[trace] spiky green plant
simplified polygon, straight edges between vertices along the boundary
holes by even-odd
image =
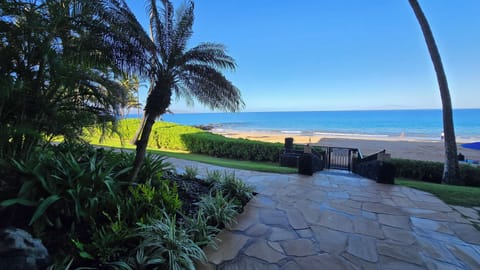
[[[207,175],[205,179],[205,180],[208,184],[213,185],[216,183],[220,182],[222,178],[222,174],[221,173],[219,170],[212,170],[212,171],[207,169]]]
[[[203,196],[200,201],[199,204],[200,209],[208,216],[208,224],[221,228],[225,227],[229,227],[235,222],[234,217],[238,214],[239,206],[234,199],[229,199],[220,192],[216,192],[214,196],[211,195]]]
[[[142,165],[142,167],[138,178],[138,182],[153,184],[159,181],[163,178],[163,174],[167,171],[171,171],[173,168],[170,162],[167,161],[165,156],[154,154],[150,153],[146,155],[145,161]]]
[[[221,180],[219,185],[217,186],[223,194],[229,198],[233,199],[237,199],[240,201],[241,205],[245,205],[253,196],[253,187],[245,183],[240,179],[236,177],[235,172],[231,172],[229,173],[225,172]]]
[[[206,261],[206,257],[202,249],[192,240],[189,237],[185,230],[176,226],[176,216],[174,215],[170,217],[164,212],[164,217],[158,220],[154,220],[149,224],[145,224],[141,225],[138,235],[143,239],[140,247],[145,249],[145,250],[162,256],[166,263],[159,265],[155,265],[162,269],[177,270],[188,269],[193,270],[195,269],[194,262],[196,260],[204,262]]]
[[[186,217],[183,218],[187,220],[187,232],[190,236],[192,240],[196,243],[201,246],[211,245],[216,247],[216,243],[214,241],[215,235],[220,232],[220,229],[214,226],[210,225],[208,221],[211,217],[206,215],[202,209],[199,209],[196,215],[192,218]]]
[[[197,176],[199,171],[197,167],[189,166],[185,166],[185,172],[184,177],[189,180],[194,180]]]

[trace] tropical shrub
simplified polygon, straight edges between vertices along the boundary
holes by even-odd
[[[101,151],[93,151],[86,149],[89,153],[84,152],[77,155],[71,152],[57,152],[53,154],[49,152],[40,152],[27,161],[13,160],[14,168],[23,176],[20,180],[22,184],[18,193],[17,197],[2,202],[1,206],[9,206],[15,204],[34,207],[35,211],[28,224],[43,230],[45,226],[68,227],[81,220],[95,215],[99,211],[100,201],[109,201],[116,196],[118,188],[113,179],[127,173],[129,169],[116,172],[114,172],[115,165],[108,164],[108,157]]]
[[[262,161],[278,162],[280,152],[283,148],[283,144],[254,141],[242,139],[227,138],[223,136],[206,132],[198,132],[200,133],[187,134],[181,135],[187,149],[193,153],[204,154],[212,156],[243,160]]]
[[[245,183],[240,179],[235,176],[235,172],[228,173],[225,171],[222,178],[215,187],[218,189],[218,192],[222,192],[225,197],[232,199],[239,200],[239,205],[245,205],[253,196],[253,188]]]
[[[175,183],[170,184],[168,180],[163,180],[162,182],[161,180],[160,191],[162,200],[162,204],[164,208],[167,213],[172,215],[174,214],[182,208],[182,202],[179,197],[178,190],[178,185]]]
[[[164,173],[173,169],[172,164],[166,161],[166,157],[155,154],[147,153],[145,159],[138,177],[139,182],[150,183],[148,184],[154,183],[162,179]],[[131,153],[130,156],[133,164],[134,153]]]
[[[190,166],[186,166],[185,168],[185,172],[184,177],[187,179],[191,180],[195,179],[198,174],[198,168],[196,167]]]
[[[152,155],[144,165],[142,182],[130,182],[130,178],[132,154],[94,148],[88,145],[60,144],[56,146],[49,146],[31,155],[29,159],[12,161],[10,170],[14,171],[19,184],[14,195],[8,196],[0,204],[8,209],[18,208],[14,225],[32,229],[34,236],[40,238],[55,258],[55,263],[48,269],[75,269],[79,267],[97,267],[101,265],[115,269],[164,269],[189,268],[192,261],[204,257],[196,248],[206,245],[214,245],[213,238],[220,229],[233,223],[233,218],[241,208],[240,203],[251,196],[249,188],[233,175],[216,171],[209,172],[211,184],[203,184],[199,187],[194,187],[195,191],[206,195],[194,197],[185,194],[198,179],[188,180],[169,171],[171,167],[162,158]],[[189,203],[199,202],[185,209],[183,198]],[[4,167],[6,163],[2,163],[1,171],[12,173]],[[23,221],[17,213],[23,213],[27,218]],[[161,239],[159,243],[153,243],[152,237],[157,237],[155,241]],[[156,236],[151,234],[163,232]]]
[[[128,239],[129,229],[123,219],[123,210],[119,205],[122,196],[125,184],[116,179],[123,178],[130,172],[130,167],[119,169],[117,162],[122,159],[113,157],[121,155],[110,151],[83,146],[70,145],[75,152],[69,151],[65,145],[48,147],[31,155],[28,160],[12,160],[13,168],[19,175],[20,186],[15,197],[0,202],[0,206],[11,207],[16,205],[19,212],[30,213],[27,220],[16,219],[14,225],[21,226],[26,223],[33,228],[34,235],[41,238],[52,254],[56,254],[60,258],[69,257],[73,260],[55,262],[58,267],[77,264],[84,260],[89,264],[114,258],[127,252],[129,247],[126,243]]]
[[[211,185],[215,183],[221,182],[222,178],[222,173],[218,170],[207,170],[207,175],[205,179],[206,182]]]
[[[61,135],[67,138],[77,138],[82,128],[115,120],[119,108],[126,102],[126,90],[116,77],[124,71],[144,73],[148,59],[141,43],[149,37],[137,31],[140,25],[123,1],[91,1],[87,0],[67,1],[31,1],[27,0],[13,1],[0,1],[0,21],[2,25],[0,51],[1,58],[0,81],[2,87],[0,102],[0,157],[26,158],[40,144],[45,144],[55,136]]]
[[[207,217],[207,224],[221,228],[228,227],[235,222],[234,218],[238,212],[239,206],[235,199],[229,199],[220,192],[216,192],[214,196],[210,195],[202,197],[199,203],[200,209],[204,212]]]
[[[442,179],[443,170],[444,164],[440,162],[422,161],[417,160],[397,159],[392,159],[388,162],[393,164],[396,168],[396,177],[401,177],[423,181],[438,183],[441,183]],[[460,164],[460,178],[458,182],[463,185],[472,186],[480,186],[480,167],[473,166],[468,164]]]
[[[167,150],[176,150],[189,151],[193,153],[202,154],[219,157],[244,160],[261,161],[278,162],[280,151],[285,147],[280,143],[274,143],[255,141],[244,139],[227,138],[221,135],[210,133],[194,127],[180,125],[173,123],[156,121],[152,129],[152,136],[148,146],[152,148]],[[135,119],[126,119],[120,121],[117,128],[118,134],[114,132],[107,135],[103,142],[108,145],[121,146],[127,144],[134,137],[135,131],[139,124],[139,120]],[[85,131],[84,139],[96,143],[103,144],[100,140],[102,132],[100,128],[93,128]],[[108,126],[108,130],[114,130],[112,126]]]
[[[141,225],[138,234],[142,239],[140,246],[140,248],[155,253],[157,258],[159,257],[165,260],[165,263],[159,264],[159,266],[163,266],[162,269],[176,270],[189,269],[195,269],[194,262],[196,260],[204,262],[206,261],[205,255],[201,248],[193,241],[182,227],[177,227],[175,215],[171,216],[165,213],[162,219],[155,220],[149,224],[145,224]]]
[[[202,208],[200,208],[196,215],[193,218],[185,217],[187,221],[187,232],[191,237],[194,242],[201,246],[211,245],[216,246],[215,242],[213,241],[215,236],[220,230],[218,227],[210,225],[208,221],[210,217],[205,214]]]

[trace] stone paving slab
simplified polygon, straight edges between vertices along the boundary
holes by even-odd
[[[323,171],[310,176],[291,175],[255,172],[228,169],[194,162],[173,159],[169,159],[181,172],[187,165],[199,168],[200,174],[206,175],[207,170],[235,171],[236,176],[254,187],[258,194],[245,208],[244,212],[237,216],[237,223],[229,230],[222,231],[218,236],[218,249],[205,248],[209,264],[198,266],[198,269],[383,269],[480,269],[480,233],[473,224],[478,222],[480,208],[466,208],[449,206],[429,193],[401,186],[377,184],[376,182],[346,172],[332,171]]]

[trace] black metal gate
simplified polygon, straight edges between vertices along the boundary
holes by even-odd
[[[356,158],[358,151],[358,149],[338,147],[328,147],[326,152],[327,156],[327,162],[326,167],[329,169],[335,169],[352,171],[354,163],[354,158]]]

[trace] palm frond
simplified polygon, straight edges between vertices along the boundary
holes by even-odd
[[[195,63],[203,64],[207,64],[215,68],[235,70],[236,68],[236,63],[234,59],[230,56],[226,54],[226,50],[225,46],[221,44],[211,43],[203,43],[187,51],[179,60],[179,65],[186,64],[197,64]]]
[[[208,106],[212,109],[222,109],[230,111],[238,111],[244,106],[239,89],[232,84],[225,76],[216,69],[206,65],[184,65],[182,74],[180,75],[185,93],[180,93],[181,95],[185,94],[193,96],[200,102]]]
[[[193,30],[192,30],[194,19],[194,4],[190,0],[187,7],[181,8],[177,10],[177,15],[176,24],[174,28],[174,32],[172,34],[171,39],[172,43],[171,51],[170,55],[174,57],[184,54],[183,53],[186,49],[187,42],[193,34]],[[171,64],[175,64],[175,59],[168,59]]]
[[[164,16],[165,12],[161,12],[164,10],[158,8],[156,0],[150,0],[147,4],[146,8],[149,15],[150,27],[150,38],[154,43],[156,47],[156,52],[155,57],[157,57],[159,53],[160,59],[156,60],[161,60],[166,59],[168,54],[167,45],[165,42],[166,38],[165,37],[168,33],[162,18],[164,22],[166,19]],[[163,5],[167,5],[164,3],[170,1],[162,1]],[[160,61],[157,61],[157,64],[160,64]]]

